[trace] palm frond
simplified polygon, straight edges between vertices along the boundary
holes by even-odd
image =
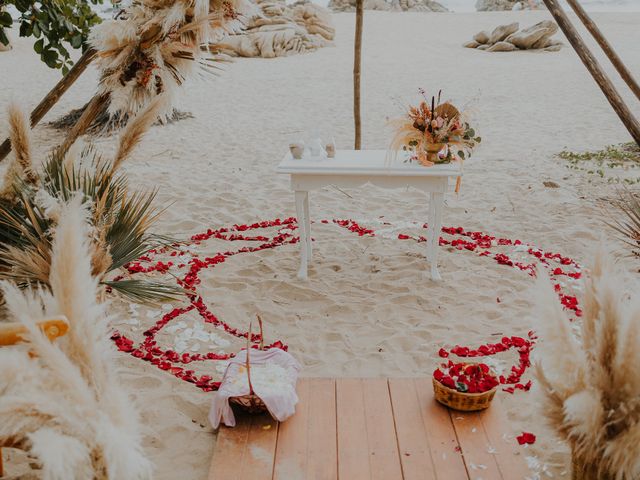
[[[101,283],[117,291],[122,295],[137,303],[144,303],[151,304],[163,301],[174,301],[184,297],[187,291],[175,285],[170,285],[162,282],[134,279],[126,279],[122,280],[106,281]]]
[[[39,185],[31,185],[22,180],[15,182],[12,200],[0,200],[0,279],[9,279],[21,285],[40,284],[47,285],[51,260],[52,233],[57,223],[56,219],[42,202],[39,195],[44,194],[54,202],[65,204],[80,195],[83,203],[89,204],[92,257],[92,275],[102,282],[109,273],[126,265],[153,249],[167,244],[167,238],[148,232],[162,211],[154,206],[156,191],[131,193],[125,175],[113,173],[110,162],[103,161],[92,146],[82,151],[79,162],[69,164],[60,153],[54,153],[44,164]],[[137,280],[130,283],[115,282],[105,284],[133,299],[143,300],[175,298],[183,293],[181,289],[146,280]]]

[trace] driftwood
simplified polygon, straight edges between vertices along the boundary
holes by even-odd
[[[85,70],[95,57],[96,51],[92,49],[88,49],[79,59],[69,71],[40,102],[32,112],[30,117],[31,123],[32,129],[56,103],[61,97]],[[10,140],[7,138],[0,146],[0,162],[6,157],[11,150]]]
[[[555,19],[576,52],[604,94],[614,110],[637,144],[640,145],[640,124],[625,103],[620,95],[579,34],[568,18],[564,10],[559,4],[557,0],[544,0],[547,7]]]
[[[624,64],[621,59],[596,25],[578,2],[577,0],[567,0],[567,2],[603,50],[622,78],[640,101],[640,86],[635,79],[632,74]]]
[[[354,110],[355,132],[355,150],[361,150],[361,91],[360,87],[361,73],[362,32],[363,28],[363,4],[364,0],[357,0],[356,7],[356,20],[355,37],[353,78],[354,86]]]

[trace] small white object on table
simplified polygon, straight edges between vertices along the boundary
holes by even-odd
[[[431,279],[440,280],[437,262],[439,235],[441,229],[444,194],[454,188],[456,178],[462,175],[461,165],[457,163],[444,164],[425,167],[415,162],[404,162],[407,157],[404,152],[399,152],[396,158],[386,150],[338,150],[334,158],[315,159],[311,158],[294,159],[289,151],[276,169],[277,173],[290,175],[291,187],[295,194],[296,211],[300,236],[300,266],[298,278],[307,279],[307,270],[312,254],[311,221],[309,211],[309,191],[332,185],[339,187],[356,187],[368,183],[385,188],[400,188],[413,187],[430,194],[427,239],[427,257],[431,265]]]

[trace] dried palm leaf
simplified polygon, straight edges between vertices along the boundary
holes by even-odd
[[[624,188],[620,193],[618,199],[612,203],[622,214],[622,219],[617,220],[612,223],[607,224],[624,237],[623,241],[630,246],[635,254],[640,255],[640,195]]]

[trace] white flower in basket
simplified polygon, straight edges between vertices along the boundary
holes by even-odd
[[[268,411],[275,420],[284,421],[295,413],[295,407],[298,402],[298,397],[296,391],[297,378],[301,368],[300,364],[288,353],[278,348],[264,350],[262,340],[260,344],[260,349],[252,349],[250,345],[251,331],[251,326],[248,335],[247,348],[239,352],[229,363],[222,380],[219,390],[214,393],[209,419],[214,429],[218,428],[221,422],[230,427],[235,426],[236,422],[231,403],[238,405],[250,413],[260,413]],[[262,322],[258,316],[260,324],[262,337]]]

